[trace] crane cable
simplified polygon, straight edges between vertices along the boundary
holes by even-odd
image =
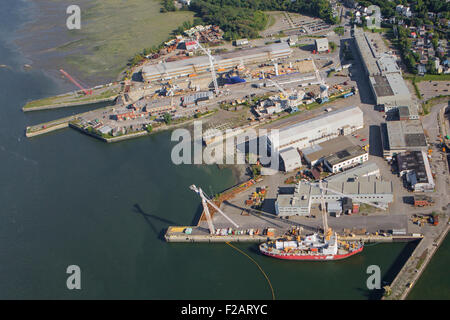
[[[244,255],[248,257],[259,269],[266,279],[269,285],[271,292],[273,301],[274,300],[276,300],[275,297],[274,290],[270,281],[267,275],[258,263],[252,258],[247,254],[238,248],[232,245],[231,243],[227,242],[225,243]]]

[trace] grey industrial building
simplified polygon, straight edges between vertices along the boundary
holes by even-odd
[[[378,52],[376,46],[361,28],[355,28],[354,36],[360,56],[361,56],[365,72],[368,77],[371,90],[375,98],[377,105],[397,106],[402,105],[408,106],[412,103],[411,99],[411,95],[407,86],[402,76],[401,71],[393,56],[385,53]]]
[[[418,192],[430,192],[434,191],[435,185],[430,166],[426,152],[422,151],[412,151],[410,152],[402,153],[397,155],[397,162],[399,174],[404,177],[409,185],[413,191]]]
[[[379,179],[372,176],[361,178],[355,181],[337,182],[324,182],[323,187],[328,190],[324,191],[324,201],[329,209],[330,203],[335,213],[335,210],[336,202],[342,203],[343,198],[351,198],[353,203],[359,203],[360,201],[369,202],[387,208],[389,204],[393,202],[394,198],[393,193],[393,186],[392,182]],[[305,216],[310,214],[312,204],[319,204],[321,201],[321,191],[318,186],[303,182],[299,182],[296,186],[293,194],[278,194],[275,204],[275,210],[277,215],[283,217],[296,215]],[[337,191],[338,193],[332,192]]]
[[[334,173],[341,172],[349,168],[354,167],[368,160],[368,152],[363,148],[359,146],[351,146],[353,147],[346,148],[324,158],[323,162],[325,166],[330,172]]]
[[[280,157],[282,161],[283,167],[285,172],[289,172],[300,167],[301,167],[302,163],[300,155],[297,149],[291,147],[291,148],[284,149],[281,153],[280,151]]]
[[[376,163],[372,162],[367,162],[347,170],[343,172],[332,175],[325,178],[325,181],[334,183],[337,182],[348,182],[357,180],[360,178],[371,176],[380,177],[380,170]]]
[[[404,120],[402,121],[388,121],[382,129],[383,139],[383,149],[384,156],[388,159],[392,158],[394,155],[408,151],[421,151],[427,149],[427,143],[422,124],[420,120]]]
[[[276,59],[285,58],[291,55],[292,50],[287,43],[275,43],[265,46],[238,50],[214,56],[214,62],[215,68],[231,69],[243,63],[256,63]],[[142,76],[145,81],[163,80],[208,72],[210,68],[210,62],[207,55],[200,56],[176,61],[145,65],[142,70]]]
[[[368,152],[361,146],[355,145],[345,136],[341,136],[331,140],[302,149],[301,152],[304,162],[312,168],[318,164],[322,164],[329,171],[333,173],[339,172],[364,162],[368,160]]]
[[[274,151],[279,152],[285,149],[290,148],[302,149],[344,135],[350,134],[356,130],[360,129],[364,126],[363,117],[363,113],[359,107],[350,106],[307,120],[303,121],[279,130],[278,135],[271,132],[267,137],[269,146],[272,146]]]
[[[315,43],[316,51],[319,52],[324,52],[329,50],[329,46],[328,39],[326,38],[317,38],[316,40],[315,38]]]

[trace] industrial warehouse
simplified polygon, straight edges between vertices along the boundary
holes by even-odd
[[[380,170],[376,163],[372,162],[367,162],[338,174],[327,176],[324,181],[336,183],[334,182],[347,182],[354,181],[361,177],[366,177],[371,176],[380,177]]]
[[[368,160],[368,146],[363,146],[355,145],[345,136],[341,136],[331,140],[302,149],[301,154],[305,163],[309,165],[311,168],[318,165],[321,165],[330,172],[335,173],[344,170],[362,163]]]
[[[272,134],[268,134],[268,143],[271,147],[273,141],[273,150],[280,152],[283,150],[291,147],[301,149],[335,138],[342,135],[347,135],[359,129],[363,128],[364,124],[363,119],[363,113],[359,107],[350,106],[323,115],[315,118],[300,122],[285,128],[279,131],[278,142],[277,144],[275,138]]]
[[[369,79],[370,87],[376,101],[376,105],[395,106],[409,106],[411,103],[411,95],[402,76],[401,71],[393,57],[386,53],[379,51],[379,45],[375,44],[377,39],[372,38],[380,35],[366,34],[361,28],[355,28],[354,35],[358,51],[362,59],[364,69]]]
[[[422,124],[420,120],[405,120],[403,121],[388,121],[382,131],[383,135],[383,153],[385,158],[390,159],[396,154],[407,151],[426,150],[427,146],[426,138],[423,129]]]
[[[413,151],[405,153],[397,155],[397,163],[398,167],[399,175],[405,178],[410,188],[415,192],[430,192],[434,191],[435,185],[432,175],[429,161],[427,156],[424,151]]]
[[[269,61],[275,59],[285,58],[291,55],[292,50],[287,43],[275,43],[266,46],[239,50],[214,56],[214,66],[218,69],[230,69],[242,64],[249,63],[248,64]],[[200,56],[182,60],[149,65],[144,66],[142,70],[142,76],[144,80],[148,82],[158,80],[162,80],[186,76],[192,76],[209,71],[211,65],[208,56]]]
[[[362,177],[356,181],[346,182],[333,182],[323,183],[324,194],[323,196],[324,200],[327,204],[327,212],[340,212],[335,208],[346,198],[351,199],[354,204],[370,202],[383,208],[387,208],[389,204],[393,202],[393,187],[392,182],[382,180],[373,176],[369,177]],[[275,204],[276,215],[284,217],[296,215],[303,216],[310,215],[312,204],[319,204],[321,201],[321,191],[318,185],[305,182],[299,182],[296,186],[293,194],[278,194]],[[330,207],[334,208],[331,211]]]

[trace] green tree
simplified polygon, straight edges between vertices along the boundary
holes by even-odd
[[[171,124],[172,120],[172,115],[169,113],[165,113],[163,116],[164,122],[167,124]]]

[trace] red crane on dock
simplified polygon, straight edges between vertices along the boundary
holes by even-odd
[[[92,95],[93,93],[94,92],[90,89],[86,89],[78,82],[65,71],[62,69],[59,70],[59,71],[74,84],[86,94],[84,95]]]

